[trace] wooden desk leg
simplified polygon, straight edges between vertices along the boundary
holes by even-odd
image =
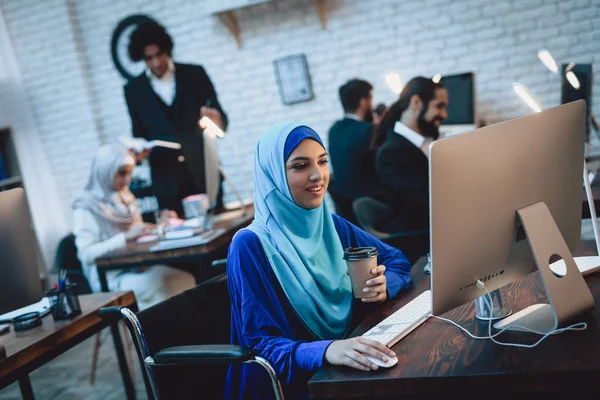
[[[136,400],[134,386],[126,359],[124,351],[123,345],[119,331],[118,323],[114,323],[116,324],[111,325],[111,329],[116,352],[117,354],[120,371],[122,376],[126,394],[128,400]]]
[[[107,282],[106,271],[105,271],[101,269],[97,269],[99,276],[100,283],[102,292],[109,292],[109,290]]]
[[[28,374],[27,374],[20,378],[19,381],[19,385],[22,397],[23,400],[34,400],[35,398],[33,392],[33,391],[30,380]]]

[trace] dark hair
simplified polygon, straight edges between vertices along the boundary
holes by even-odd
[[[352,112],[357,109],[362,98],[368,97],[370,92],[373,88],[371,84],[363,80],[357,79],[352,79],[347,82],[339,88],[339,95],[343,108],[345,112]]]
[[[143,59],[145,48],[151,45],[157,45],[160,50],[171,56],[173,48],[173,41],[163,26],[154,21],[149,21],[139,24],[131,34],[128,49],[129,55],[132,61],[136,62]]]
[[[399,121],[403,113],[408,107],[412,96],[417,94],[423,103],[423,108],[426,109],[430,101],[434,98],[436,89],[444,88],[443,84],[433,82],[432,79],[419,76],[412,79],[404,86],[398,100],[389,107],[381,122],[375,131],[371,143],[371,147],[374,151],[381,146],[385,140],[388,134],[393,128],[396,122]]]

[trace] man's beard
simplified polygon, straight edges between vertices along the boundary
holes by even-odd
[[[434,123],[436,121],[440,121],[440,123],[444,120],[436,116],[432,121],[427,121],[425,118],[425,113],[428,109],[424,107],[420,112],[417,119],[417,123],[420,131],[425,137],[430,137],[436,140],[438,139],[440,134],[439,129]]]

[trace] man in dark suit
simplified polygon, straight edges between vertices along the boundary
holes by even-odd
[[[352,222],[357,223],[352,208],[353,199],[364,196],[376,197],[378,193],[378,184],[375,169],[375,153],[371,148],[373,120],[372,85],[363,80],[352,79],[339,88],[339,95],[345,114],[343,119],[336,121],[329,131],[328,136],[329,155],[333,172],[330,188],[330,193],[335,203],[339,214]]]
[[[383,217],[376,228],[384,232],[393,233],[408,231],[429,229],[429,201],[428,158],[429,144],[439,137],[439,126],[447,117],[448,93],[442,85],[424,77],[416,77],[407,83],[401,93],[398,101],[390,106],[379,127],[376,136],[385,135],[385,140],[377,152],[376,161],[376,170],[381,184],[385,191],[385,202],[392,211],[392,215]]]
[[[157,139],[181,143],[181,151],[156,147],[152,152],[146,151],[136,154],[139,162],[149,155],[153,192],[157,199],[160,208],[173,210],[183,217],[182,199],[191,194],[206,193],[203,138],[202,131],[198,124],[200,117],[206,116],[222,129],[226,129],[227,117],[218,101],[213,85],[202,66],[174,63],[172,59],[173,41],[164,28],[155,22],[147,22],[140,25],[132,32],[128,49],[130,57],[133,61],[144,60],[147,68],[143,73],[126,84],[124,88],[124,92],[132,123],[133,136],[153,140]],[[219,190],[218,206],[221,202],[221,190]]]

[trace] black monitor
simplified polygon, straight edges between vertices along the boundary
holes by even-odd
[[[562,71],[561,94],[561,104],[563,104],[582,99],[586,101],[586,115],[585,138],[586,143],[589,143],[590,137],[591,114],[592,106],[592,64],[576,64],[570,69],[574,74],[580,85],[579,89],[576,89],[568,80],[566,75],[567,69],[569,64],[562,64]]]
[[[448,117],[441,125],[475,125],[476,121],[475,112],[475,98],[474,73],[468,72],[459,74],[442,76],[440,83],[444,85],[448,93],[449,103],[447,107]]]

